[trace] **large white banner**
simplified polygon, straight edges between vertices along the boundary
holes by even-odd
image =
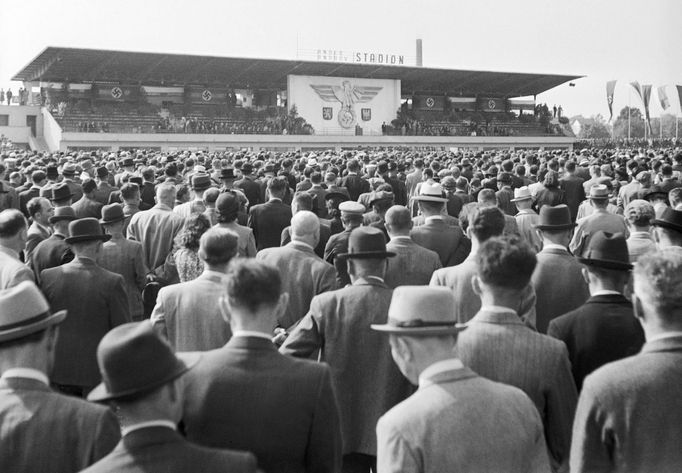
[[[400,80],[288,75],[288,108],[296,106],[299,116],[303,117],[314,129],[316,134],[354,133],[356,126],[363,128],[363,134],[381,134],[381,127],[383,123],[389,124],[394,119],[400,106],[401,89]]]

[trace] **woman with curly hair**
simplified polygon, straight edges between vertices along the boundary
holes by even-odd
[[[554,206],[566,203],[565,202],[565,193],[560,187],[559,175],[556,171],[548,170],[544,177],[543,186],[538,192],[536,198],[536,206],[538,213],[544,205]]]
[[[206,216],[202,214],[194,214],[186,220],[185,226],[175,240],[176,250],[173,256],[181,282],[191,281],[201,275],[204,270],[204,264],[199,258],[198,254],[200,238],[211,226],[210,222]]]

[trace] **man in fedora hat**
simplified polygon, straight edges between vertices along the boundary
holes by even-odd
[[[214,227],[205,232],[200,239],[198,255],[204,265],[204,272],[196,279],[178,284],[169,285],[160,290],[151,317],[152,324],[158,333],[168,340],[172,348],[177,351],[205,351],[223,346],[232,336],[229,326],[221,316],[220,298],[225,291],[225,275],[230,262],[238,253],[238,235],[231,231],[220,227]]]
[[[0,289],[6,289],[15,285],[22,281],[34,281],[34,273],[20,260],[20,256],[24,249],[27,238],[27,224],[26,219],[22,213],[16,209],[7,209],[0,212]]]
[[[543,423],[549,456],[554,471],[561,471],[566,467],[569,453],[572,421],[577,401],[577,391],[571,374],[568,354],[563,343],[528,328],[521,319],[518,311],[523,303],[523,292],[528,285],[536,265],[535,253],[517,235],[490,238],[481,245],[477,253],[477,271],[473,281],[473,290],[481,298],[481,309],[467,324],[467,330],[460,335],[457,345],[457,353],[464,364],[480,375],[492,380],[515,386],[524,391],[536,405]]]
[[[93,180],[90,179],[83,182],[82,187],[82,197],[77,201],[72,204],[72,206],[78,218],[100,218],[103,205],[95,199],[95,194],[97,187],[97,183]]]
[[[378,442],[378,471],[382,473],[401,472],[438,473],[449,471],[507,471],[548,472],[549,466],[541,421],[535,407],[525,394],[517,388],[488,380],[465,366],[455,355],[459,333],[464,327],[458,324],[451,311],[454,300],[452,293],[444,288],[425,288],[421,286],[401,286],[393,292],[387,323],[370,325],[373,330],[389,335],[392,356],[399,368],[412,384],[419,386],[417,392],[391,409],[379,419],[376,429]]]
[[[659,249],[671,247],[682,247],[682,210],[675,210],[670,208],[666,208],[659,218],[653,220],[652,224],[654,227],[654,238]]]
[[[248,199],[250,205],[254,206],[262,203],[261,196],[261,184],[253,177],[253,164],[246,162],[241,169],[242,178],[234,182],[234,186],[242,191]],[[282,189],[282,196],[283,196],[287,189]],[[288,188],[288,184],[282,187]]]
[[[546,333],[550,321],[558,316],[580,307],[589,297],[589,291],[582,274],[582,267],[571,253],[567,249],[571,234],[576,224],[571,221],[570,211],[565,204],[555,206],[545,206],[540,210],[539,221],[534,227],[538,233],[543,243],[543,248],[537,255],[537,264],[531,280],[536,296],[536,328],[541,333]]]
[[[80,183],[76,181],[76,171],[77,169],[75,163],[68,162],[63,165],[62,169],[62,173],[63,177],[62,183],[67,185],[72,195],[72,202],[78,201],[82,196],[82,189]]]
[[[679,440],[682,436],[682,410],[679,405],[682,394],[682,269],[682,248],[667,248],[641,256],[634,268],[634,288],[633,303],[635,315],[643,327],[646,343],[638,354],[602,366],[585,378],[575,417],[570,459],[571,471],[580,473],[602,471],[675,472],[682,463],[682,451],[679,447]]]
[[[623,233],[627,238],[629,235],[629,231],[623,217],[609,212],[606,207],[609,203],[609,191],[606,185],[598,184],[591,187],[589,193],[590,204],[594,208],[594,212],[586,217],[578,219],[576,228],[572,239],[568,247],[574,255],[580,256],[589,244],[589,240],[594,233],[601,231],[612,233]]]
[[[542,242],[534,226],[539,220],[538,214],[532,209],[533,199],[530,190],[527,186],[514,189],[514,197],[510,202],[515,205],[518,210],[515,216],[519,234],[537,254],[542,248]]]
[[[54,214],[54,209],[50,201],[43,197],[37,197],[30,200],[27,204],[27,211],[32,223],[28,228],[26,245],[24,249],[25,260],[30,261],[31,255],[37,244],[46,239],[51,235],[52,231],[50,227],[49,218]]]
[[[180,205],[174,207],[173,212],[181,216],[185,219],[189,218],[194,213],[203,213],[206,209],[206,205],[204,201],[204,192],[211,187],[211,180],[209,175],[205,173],[194,173],[191,177],[191,187],[194,195],[193,199]]]
[[[142,320],[144,311],[141,293],[146,283],[146,277],[149,272],[145,262],[143,247],[139,242],[126,239],[123,233],[126,222],[126,217],[121,204],[111,204],[102,207],[102,217],[100,222],[106,234],[112,236],[109,241],[104,242],[101,253],[98,258],[97,262],[103,268],[114,273],[119,274],[124,278],[130,314],[133,321]]]
[[[350,278],[348,274],[346,262],[338,257],[341,253],[346,253],[348,249],[348,243],[351,232],[362,225],[365,208],[362,204],[352,201],[347,201],[339,204],[339,209],[341,216],[341,221],[345,230],[330,237],[325,247],[324,256],[325,261],[335,266],[337,275],[336,278],[338,287],[344,287],[350,283]]]
[[[257,455],[259,467],[266,471],[281,472],[338,472],[341,465],[341,435],[338,410],[329,365],[308,360],[300,360],[280,354],[271,340],[273,328],[286,310],[288,295],[283,291],[280,272],[273,267],[252,259],[240,259],[231,265],[223,287],[225,293],[222,315],[232,328],[233,336],[223,347],[204,353],[196,368],[189,373],[187,382],[184,423],[188,439],[199,444],[248,450]]]
[[[177,358],[169,346],[155,334],[149,324],[142,322],[125,324],[114,329],[102,338],[97,350],[97,360],[104,380],[87,398],[92,401],[110,403],[117,413],[121,428],[122,439],[111,453],[84,471],[91,473],[142,471],[153,473],[175,473],[197,470],[204,472],[256,472],[256,459],[251,453],[216,449],[198,446],[187,441],[177,431],[177,423],[183,418],[184,380],[186,373],[196,365],[197,357],[193,356],[184,361]]]
[[[389,258],[385,278],[386,284],[392,288],[404,285],[428,285],[434,271],[442,267],[438,254],[415,243],[409,235],[413,225],[408,207],[395,205],[387,211],[385,225],[391,240],[387,243],[387,250],[396,253],[395,257]]]
[[[582,387],[584,378],[594,370],[607,363],[638,353],[644,342],[644,333],[639,322],[635,318],[632,305],[623,295],[630,276],[632,267],[625,238],[622,234],[610,234],[599,231],[591,240],[584,257],[577,260],[584,265],[582,272],[590,291],[590,297],[587,302],[578,308],[551,321],[548,330],[548,334],[564,342],[567,347],[572,366],[573,377],[579,391]]]
[[[62,183],[56,184],[51,188],[51,192],[50,199],[55,207],[60,207],[69,206],[72,204],[72,200],[73,194],[67,183],[63,182]]]
[[[339,400],[344,446],[344,461],[343,472],[366,471],[376,463],[376,437],[374,431],[377,421],[387,410],[411,394],[411,387],[392,362],[388,342],[384,337],[367,330],[368,323],[386,323],[392,291],[384,282],[387,259],[396,254],[386,251],[385,239],[381,231],[371,227],[361,227],[352,230],[348,243],[348,251],[338,257],[347,260],[348,271],[352,284],[342,289],[321,294],[312,299],[309,312],[290,334],[280,349],[282,353],[307,358],[320,349],[320,360],[329,364]]]
[[[101,458],[113,449],[120,436],[114,415],[108,409],[88,403],[70,396],[65,396],[52,391],[49,386],[49,378],[54,361],[59,324],[63,322],[67,314],[65,309],[51,314],[49,305],[34,283],[25,281],[10,289],[0,291],[0,411],[0,470],[4,472],[40,471],[65,472],[79,471]]]
[[[464,234],[459,226],[454,226],[446,224],[443,216],[444,206],[447,200],[440,185],[436,183],[423,182],[417,195],[412,198],[417,202],[420,212],[424,217],[425,223],[412,229],[410,236],[419,245],[435,252],[439,255],[442,266],[447,267],[457,265],[465,260],[471,249],[471,242]]]
[[[70,246],[64,241],[68,234],[68,227],[70,222],[76,219],[75,213],[71,207],[66,207],[58,207],[54,209],[54,213],[48,220],[53,229],[52,235],[38,244],[34,250],[29,261],[27,263],[33,271],[36,277],[36,281],[40,286],[40,275],[43,270],[65,264],[73,260],[74,256]]]
[[[56,348],[55,367],[53,378],[56,387],[66,393],[84,397],[100,380],[95,354],[97,344],[104,334],[117,325],[130,321],[130,314],[123,277],[104,269],[97,264],[97,260],[101,253],[103,242],[109,240],[112,236],[103,234],[98,220],[93,218],[74,220],[69,225],[69,236],[64,241],[71,246],[76,257],[72,262],[42,271],[40,276],[42,289],[53,310],[69,310],[69,318],[62,326]]]
[[[262,204],[254,205],[250,197],[249,201],[253,206],[249,209],[248,226],[252,229],[256,240],[256,246],[259,251],[265,248],[278,247],[280,243],[281,232],[289,225],[292,216],[291,207],[282,200],[288,188],[287,180],[283,177],[276,177],[268,181],[267,190],[269,200]]]
[[[108,203],[110,194],[118,189],[114,187],[109,183],[109,170],[104,166],[100,166],[96,171],[96,176],[95,181],[97,184],[97,188],[94,193],[94,199],[103,205],[105,205]]]
[[[278,322],[279,326],[288,330],[307,314],[313,297],[319,294],[336,289],[336,272],[334,266],[320,258],[314,251],[320,238],[320,219],[311,211],[301,210],[292,217],[290,229],[291,233],[291,241],[282,247],[264,249],[257,253],[256,259],[279,269],[282,275],[283,291],[289,294],[287,309]]]

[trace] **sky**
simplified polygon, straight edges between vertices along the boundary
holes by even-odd
[[[373,51],[401,54],[414,64],[416,38],[423,39],[423,65],[428,67],[576,75],[584,75],[571,88],[566,83],[538,96],[538,102],[562,106],[565,115],[609,115],[604,84],[609,80],[618,80],[614,100],[614,116],[625,105],[644,107],[629,83],[636,80],[641,84],[665,85],[672,106],[666,112],[682,115],[674,84],[682,84],[682,28],[678,27],[682,14],[682,0],[418,0],[288,0],[177,1],[173,0],[36,0],[31,2],[3,1],[0,29],[0,87],[12,86],[14,93],[21,84],[10,82],[10,78],[46,47],[53,46],[282,59],[314,59],[310,54],[317,49],[334,49],[346,51]],[[650,105],[651,116],[660,116],[661,109],[655,89]]]

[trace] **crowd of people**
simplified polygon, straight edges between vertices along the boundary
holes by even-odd
[[[584,472],[603,471],[670,472],[679,470],[682,457],[682,152],[673,148],[420,152],[397,148],[318,152],[115,152],[3,153],[0,165],[0,471],[103,472],[125,471],[354,472]]]

